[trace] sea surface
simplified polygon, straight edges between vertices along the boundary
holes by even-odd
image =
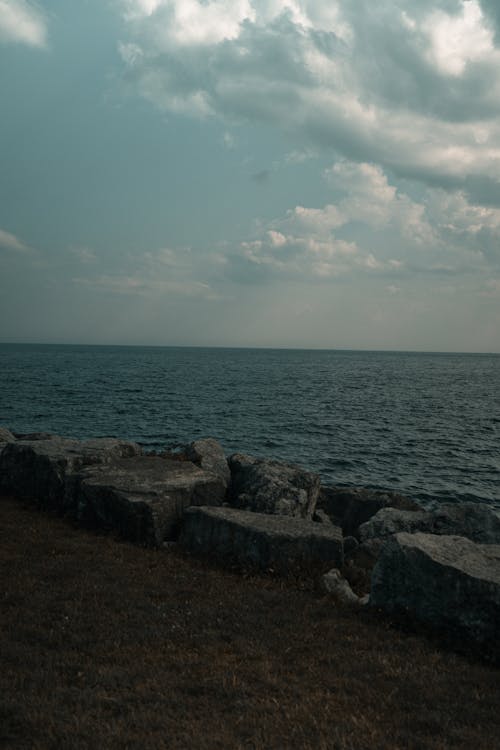
[[[482,501],[500,509],[500,355],[402,353],[353,351],[41,345],[0,344],[0,424],[18,433],[45,431],[72,437],[114,436],[136,440],[148,449],[178,446],[199,437],[213,436],[220,441],[227,453],[242,452],[294,462],[320,473],[325,484],[396,490],[432,507],[440,502]]]

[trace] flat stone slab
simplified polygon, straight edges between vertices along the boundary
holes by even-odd
[[[266,570],[272,568],[284,573],[291,569],[326,562],[339,567],[343,565],[343,541],[341,529],[332,525],[316,523],[312,521],[293,517],[250,512],[232,508],[215,508],[200,507],[186,509],[180,539],[181,546],[193,553],[212,555],[224,561],[232,561]]]
[[[78,521],[106,529],[115,530],[122,536],[131,541],[150,546],[160,545],[163,541],[175,538],[184,510],[191,505],[219,505],[225,500],[226,486],[219,477],[196,466],[192,462],[171,460],[156,456],[138,456],[124,459],[118,459],[107,465],[89,467],[80,473],[74,491],[76,503],[75,515]]]
[[[137,444],[112,438],[103,438],[81,441],[74,439],[54,436],[48,439],[20,440],[7,443],[0,454],[0,491],[24,498],[34,499],[42,506],[62,510],[70,504],[67,484],[69,479],[87,466],[106,463],[122,457],[130,457],[142,453],[141,448]]]
[[[419,533],[399,533],[389,538],[384,544],[372,574],[370,603],[389,612],[406,612],[421,621],[440,629],[459,632],[476,642],[487,646],[489,651],[500,657],[500,545],[478,544],[459,536],[442,536]]]

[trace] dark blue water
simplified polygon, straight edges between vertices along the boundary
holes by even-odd
[[[426,503],[469,500],[487,502],[500,508],[500,355],[480,355],[284,350],[9,345],[0,345],[0,423],[17,432],[46,431],[79,438],[112,435],[135,440],[150,448],[176,445],[204,435],[218,438],[228,453],[238,451],[290,460],[320,473],[326,483],[394,489]]]

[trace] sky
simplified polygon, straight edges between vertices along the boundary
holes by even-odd
[[[0,342],[230,346],[500,352],[500,2],[494,0],[209,0],[0,0]]]

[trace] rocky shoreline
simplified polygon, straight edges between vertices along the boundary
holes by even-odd
[[[194,441],[179,453],[145,454],[139,445],[109,437],[82,441],[45,434],[16,435],[0,427],[0,493],[27,499],[83,524],[113,531],[136,544],[159,547],[176,543],[189,553],[210,556],[227,563],[285,574],[297,569],[314,570],[334,600],[353,606],[371,605],[391,614],[403,613],[438,630],[451,631],[488,651],[497,660],[500,656],[500,517],[488,506],[475,504],[443,505],[436,511],[426,511],[411,500],[395,493],[321,486],[319,476],[293,465],[239,454],[226,457],[220,445],[212,439]]]

